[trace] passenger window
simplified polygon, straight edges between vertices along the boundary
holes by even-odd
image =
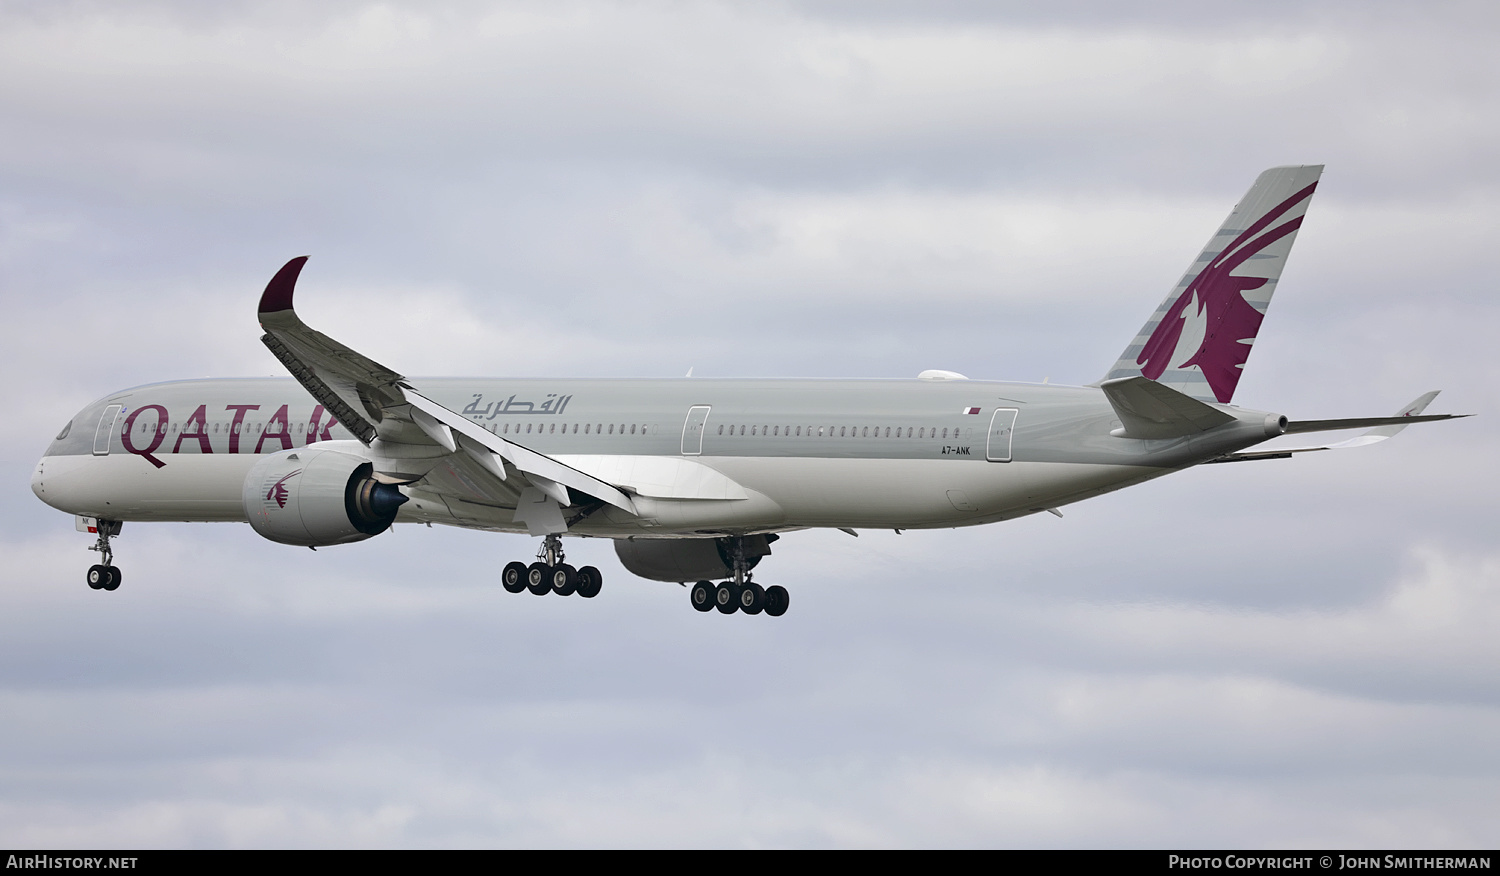
[[[630,429],[630,434],[634,435],[635,433],[636,435],[636,426],[635,424],[631,424]]]
[[[721,423],[718,428],[718,434],[722,436],[724,432],[724,427]]]

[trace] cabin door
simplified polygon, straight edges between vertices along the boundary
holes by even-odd
[[[986,459],[993,462],[1011,462],[1012,437],[1014,424],[1018,414],[1018,409],[1008,408],[1001,408],[994,411],[987,436]]]
[[[706,405],[698,405],[690,408],[685,421],[682,437],[682,455],[701,455],[704,431],[711,407]]]
[[[114,432],[114,425],[123,409],[123,405],[110,405],[104,411],[97,426],[93,453],[97,456],[109,455],[111,439]]]

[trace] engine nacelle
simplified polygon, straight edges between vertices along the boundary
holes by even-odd
[[[616,552],[623,566],[634,575],[652,580],[671,582],[685,582],[728,578],[734,574],[728,538],[680,538],[676,539],[614,539]],[[771,554],[767,535],[743,537],[743,547],[748,568],[753,568],[763,556]]]
[[[394,520],[400,505],[408,500],[397,487],[374,480],[372,462],[340,451],[303,448],[270,455],[256,463],[247,475],[242,490],[242,504],[247,517],[257,533],[272,541],[296,546],[324,546],[361,541],[387,530]]]

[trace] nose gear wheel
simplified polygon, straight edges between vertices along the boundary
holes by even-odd
[[[119,568],[112,565],[113,556],[109,538],[120,534],[122,522],[102,519],[97,519],[94,526],[98,541],[88,549],[100,552],[103,562],[90,567],[86,576],[86,582],[91,589],[113,591],[119,588],[122,580],[122,574]]]

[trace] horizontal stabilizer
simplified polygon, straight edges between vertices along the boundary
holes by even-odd
[[[1392,417],[1301,421],[1288,422],[1285,433],[1325,431],[1366,427],[1373,427],[1355,437],[1339,442],[1322,445],[1237,452],[1211,461],[1224,462],[1288,458],[1298,453],[1368,446],[1391,438],[1413,423],[1428,422],[1466,417],[1471,415],[1420,415],[1440,392],[1431,391],[1419,397]]]
[[[1470,415],[1441,414],[1443,415],[1408,416],[1298,421],[1289,421],[1286,430],[1287,434],[1375,427],[1392,428],[1398,430],[1410,424],[1460,418]]]
[[[1231,415],[1146,377],[1136,376],[1104,381],[1100,386],[1121,422],[1122,428],[1115,433],[1121,437],[1144,439],[1170,439],[1196,434],[1236,420]]]

